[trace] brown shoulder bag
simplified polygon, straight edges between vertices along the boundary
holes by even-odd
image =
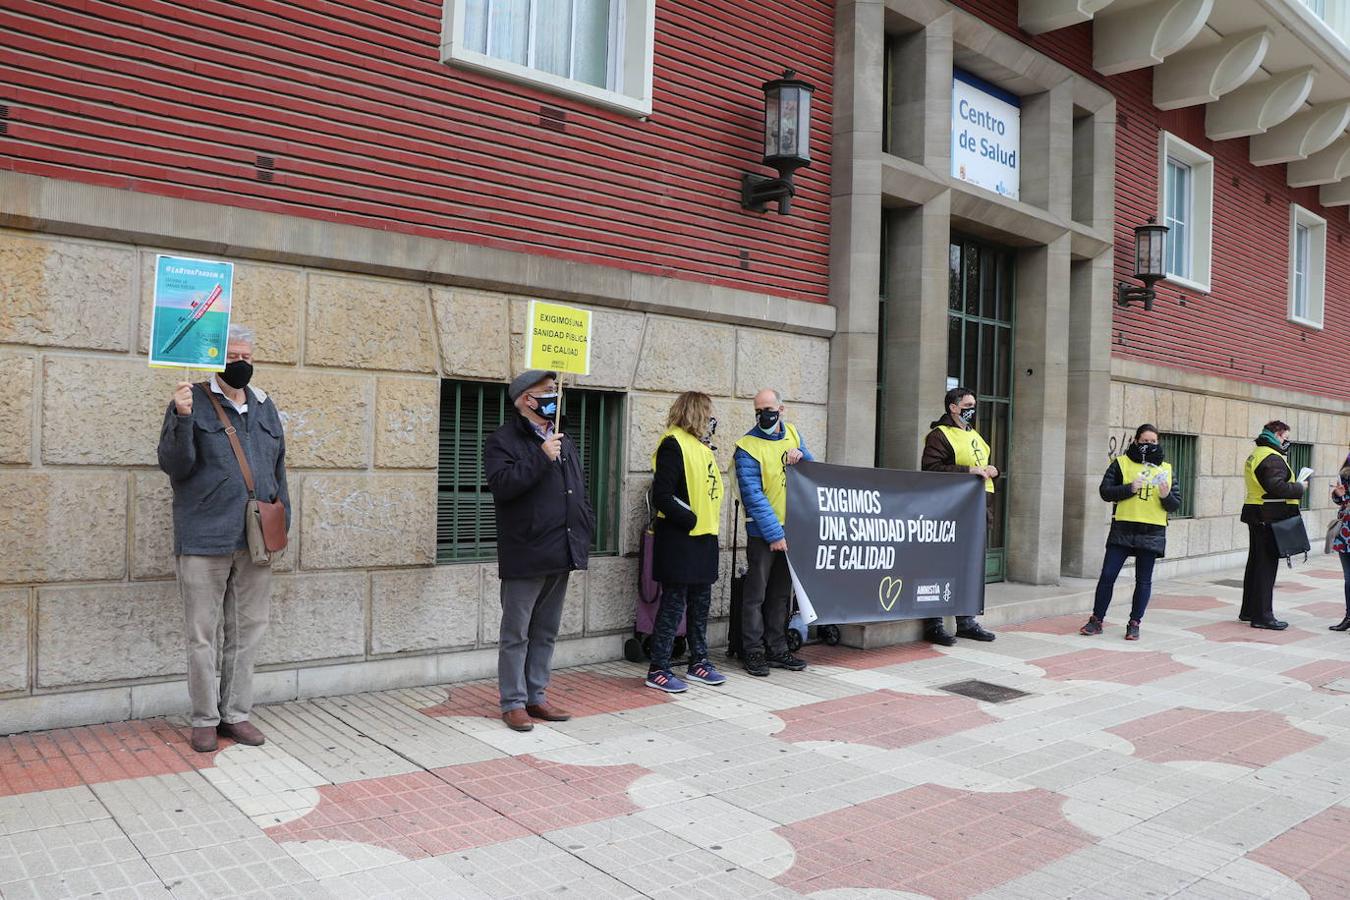
[[[283,550],[287,544],[286,521],[284,504],[279,501],[262,501],[255,496],[255,485],[250,468],[234,428],[207,382],[201,382],[201,386],[223,425],[242,473],[249,498],[246,503],[245,518],[247,542],[252,560],[256,565],[269,565],[273,554]]]

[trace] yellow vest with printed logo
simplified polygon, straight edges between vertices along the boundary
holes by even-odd
[[[785,436],[775,441],[750,434],[742,436],[734,445],[749,454],[759,465],[763,492],[781,524],[786,524],[786,454],[788,450],[800,448],[801,441],[794,425],[784,423]]]
[[[723,491],[723,484],[720,468],[711,449],[684,429],[672,426],[666,430],[658,441],[658,449],[667,437],[674,438],[680,447],[690,508],[696,517],[696,523],[689,535],[718,535]],[[657,455],[654,451],[651,458],[652,467],[655,472]],[[665,518],[664,513],[658,511],[657,518]]]
[[[1265,492],[1255,474],[1258,466],[1268,457],[1272,455],[1279,456],[1289,473],[1289,482],[1295,482],[1295,476],[1286,458],[1276,450],[1267,446],[1257,446],[1247,459],[1244,468],[1244,474],[1246,486],[1246,495],[1244,503],[1248,505],[1263,505],[1267,500]],[[1300,503],[1298,498],[1281,501],[1296,506]]]
[[[1123,454],[1115,460],[1121,470],[1124,484],[1132,484],[1141,474],[1146,480],[1140,491],[1129,498],[1116,502],[1113,520],[1164,526],[1168,524],[1168,515],[1161,502],[1157,484],[1152,482],[1159,470],[1165,474],[1165,483],[1172,484],[1172,464],[1164,462],[1160,465],[1138,463]]]
[[[944,435],[955,452],[955,465],[970,467],[980,467],[991,465],[991,453],[989,445],[975,429],[968,430],[957,427],[941,425],[937,427]],[[985,490],[991,494],[995,491],[993,480],[985,478]]]

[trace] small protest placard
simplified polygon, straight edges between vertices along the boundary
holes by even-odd
[[[529,301],[529,329],[526,335],[526,368],[586,375],[590,370],[591,311],[540,301]]]
[[[223,372],[232,303],[233,263],[223,261],[158,255],[156,261],[149,354],[149,365],[156,367],[189,367]]]

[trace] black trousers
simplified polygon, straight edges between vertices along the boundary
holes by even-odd
[[[1257,622],[1267,622],[1274,619],[1273,606],[1273,592],[1280,559],[1273,531],[1267,523],[1249,523],[1249,553],[1244,574],[1241,616]]]
[[[741,620],[742,628],[743,652],[747,654],[763,647],[771,657],[788,653],[785,633],[789,614],[792,585],[785,552],[769,550],[769,544],[759,537],[749,536],[747,540],[748,570],[745,577]]]

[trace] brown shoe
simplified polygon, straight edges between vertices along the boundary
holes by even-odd
[[[555,722],[570,721],[571,714],[547,703],[536,705],[527,705],[525,709],[529,716],[541,720]]]
[[[218,750],[218,741],[216,728],[211,726],[205,727],[192,727],[190,738],[190,745],[194,751],[201,753],[208,753]]]
[[[514,708],[503,713],[502,716],[503,721],[513,730],[520,732],[527,732],[532,730],[534,726],[524,708]]]
[[[265,738],[262,732],[255,726],[246,720],[231,724],[221,723],[217,729],[220,734],[233,740],[237,743],[249,746],[262,746],[265,742]]]

